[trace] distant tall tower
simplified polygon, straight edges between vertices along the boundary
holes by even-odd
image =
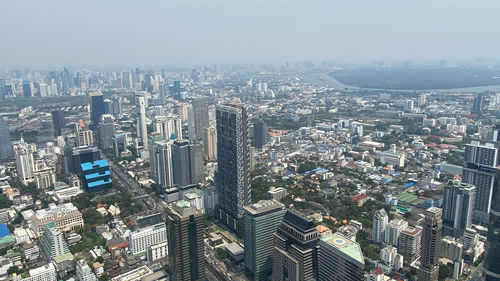
[[[54,131],[54,135],[57,136],[61,136],[62,130],[65,126],[66,125],[65,122],[64,111],[60,110],[56,110],[51,112],[53,123]]]
[[[458,238],[462,237],[466,229],[470,227],[472,223],[472,214],[476,187],[470,184],[462,183],[459,181],[449,181],[445,189],[443,209],[443,235],[450,235]]]
[[[219,219],[236,231],[238,220],[243,219],[244,211],[243,207],[250,204],[251,197],[250,182],[250,159],[248,141],[247,115],[245,107],[234,105],[218,105],[216,110],[217,132],[217,136],[218,170],[215,175],[215,186],[217,187],[219,204]]]
[[[35,166],[34,161],[33,152],[30,147],[24,144],[24,142],[21,138],[21,144],[15,149],[16,167],[19,179],[22,183],[26,185],[30,182],[34,180],[35,172]]]
[[[98,129],[99,139],[99,147],[104,150],[107,149],[112,149],[113,147],[113,138],[115,133],[114,122],[114,117],[110,114],[105,114],[101,116],[101,118]]]
[[[372,231],[372,240],[377,243],[381,243],[384,241],[385,237],[385,232],[387,228],[388,222],[388,217],[386,211],[383,209],[379,209],[381,210],[378,210],[374,213]]]
[[[0,117],[0,161],[4,160],[9,159],[14,155],[12,144],[10,137],[9,127],[7,123],[5,121],[3,117]]]
[[[288,210],[285,214],[282,223],[278,226],[277,231],[274,235],[273,262],[272,281],[284,281],[293,280],[310,281],[314,280],[317,270],[317,245],[320,237],[312,219],[308,218],[294,210]]]
[[[418,273],[418,281],[437,281],[438,279],[439,264],[442,226],[442,210],[436,207],[428,208],[425,213],[423,228],[421,255],[420,259],[421,263]]]
[[[426,103],[427,93],[423,93],[419,95],[418,104],[419,107],[421,107],[425,105]]]
[[[137,114],[138,118],[137,127],[137,136],[142,138],[143,150],[147,151],[149,150],[148,145],[147,125],[146,114],[146,97],[144,96],[136,96],[137,100]]]
[[[500,187],[497,182],[493,191],[493,196],[495,204],[493,204],[490,217],[490,222],[488,226],[487,247],[487,251],[485,255],[485,260],[483,270],[485,274],[485,281],[500,281]],[[497,172],[497,176],[500,174]]]
[[[91,102],[91,125],[92,125],[91,129],[93,130],[97,129],[100,120],[101,114],[102,116],[105,112],[105,108],[104,99],[102,93],[96,92],[90,94]]]
[[[216,127],[212,125],[212,126],[209,127],[204,129],[204,139],[203,143],[204,147],[204,153],[205,159],[210,160],[208,161],[213,161],[217,159],[217,132]]]
[[[173,185],[172,159],[172,154],[171,147],[174,141],[157,141],[154,145],[152,157],[155,158],[150,162],[155,163],[151,166],[152,174],[156,177],[155,179],[157,183],[164,187],[169,187]]]
[[[193,99],[192,104],[194,115],[195,139],[199,141],[204,139],[203,138],[203,130],[209,125],[208,104],[208,98],[199,98]]]
[[[175,281],[200,281],[205,280],[205,262],[203,236],[204,229],[203,224],[203,216],[193,207],[187,201],[181,200],[167,208],[167,226],[169,261],[170,271],[171,275],[170,280]]]
[[[499,184],[495,180],[495,176],[499,162],[499,151],[497,142],[489,142],[481,143],[478,141],[472,141],[471,144],[465,146],[464,161],[464,166],[462,174],[462,182],[471,184],[475,186],[476,190],[473,214],[473,219],[484,223],[488,223],[492,200],[492,192],[495,184]]]
[[[267,144],[269,137],[267,126],[264,122],[260,121],[255,121],[254,123],[253,131],[254,147],[261,149],[265,144]]]
[[[26,97],[31,97],[33,96],[32,89],[33,87],[31,82],[27,80],[24,80],[22,83],[23,96]]]
[[[173,184],[181,186],[186,186],[192,184],[198,184],[203,180],[202,153],[201,144],[193,144],[186,140],[182,141],[177,141],[172,144],[172,162]]]
[[[472,114],[476,114],[481,115],[484,108],[484,98],[483,94],[478,94],[478,95],[474,97],[473,104],[471,111]]]
[[[253,274],[253,280],[257,281],[262,280],[267,280],[271,276],[272,268],[273,246],[273,235],[276,231],[278,226],[282,221],[285,212],[285,206],[279,202],[274,200],[262,200],[257,203],[244,207],[245,211],[245,231],[244,240],[245,256],[244,260],[246,269]]]

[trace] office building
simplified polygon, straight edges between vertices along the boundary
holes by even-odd
[[[54,135],[57,136],[61,136],[63,128],[66,126],[64,114],[64,111],[60,110],[55,110],[51,112],[52,118],[54,131]]]
[[[21,139],[21,142],[19,146],[16,146],[16,149],[14,150],[16,161],[16,168],[18,175],[19,180],[26,185],[34,180],[35,174],[35,165],[34,161],[33,152],[30,146],[25,145],[24,140]]]
[[[209,123],[208,104],[208,98],[203,97],[201,98],[197,98],[193,99],[192,104],[193,111],[194,115],[194,139],[199,141],[203,140],[204,134],[204,129],[208,127]]]
[[[493,204],[490,216],[490,221],[488,227],[487,246],[487,250],[485,254],[485,260],[483,268],[483,272],[485,273],[485,281],[500,281],[500,189],[497,182],[493,191],[493,196],[495,204]]]
[[[33,95],[34,88],[33,83],[27,80],[25,80],[22,82],[22,86],[23,96],[26,97],[32,97]]]
[[[474,205],[475,190],[475,186],[470,184],[462,183],[459,181],[454,180],[448,182],[444,192],[443,216],[443,235],[449,235],[458,238],[462,237],[466,229],[470,227],[472,223],[472,213]]]
[[[11,140],[10,137],[9,127],[7,123],[5,121],[3,117],[0,117],[0,161],[9,159],[13,157],[14,153]]]
[[[77,123],[76,128],[76,145],[79,147],[92,146],[94,143],[93,134],[92,130],[88,130],[84,128],[80,127]],[[98,123],[96,123],[95,128],[96,130],[98,127]]]
[[[131,232],[128,238],[129,248],[133,255],[146,255],[147,251],[153,246],[167,242],[167,231],[165,222],[161,219],[161,214],[148,215],[150,216],[142,217],[138,218],[139,223],[137,229]]]
[[[173,145],[173,141],[159,141],[154,143],[153,155],[151,156],[152,160],[151,159],[152,164],[151,167],[153,179],[159,184],[164,187],[169,187],[173,185],[172,159],[172,155],[171,146]]]
[[[284,216],[282,223],[278,226],[277,231],[274,235],[273,260],[272,281],[278,281],[297,280],[312,281],[316,277],[317,269],[317,249],[318,241],[320,237],[313,220],[294,210],[287,210]]]
[[[184,186],[193,184],[197,184],[203,180],[203,165],[201,144],[193,144],[186,140],[182,141],[175,141],[171,147],[173,180],[173,184],[180,186]]]
[[[169,262],[171,276],[169,280],[176,281],[185,281],[183,280],[200,281],[205,280],[205,262],[203,238],[203,217],[195,208],[190,206],[188,202],[181,200],[167,208],[167,223]]]
[[[318,269],[318,281],[342,281],[346,280],[355,281],[364,281],[364,257],[359,244],[352,241],[339,233],[335,233],[321,238],[319,242]]]
[[[126,141],[126,137],[124,134],[120,133],[119,134],[115,134],[112,139],[113,143],[113,148],[114,156],[116,157],[120,157],[122,152],[125,152],[127,149]]]
[[[53,264],[54,263],[48,263],[48,264],[32,269],[29,270],[29,277],[23,278],[22,281],[57,281],[58,279],[56,268]]]
[[[82,163],[81,166],[82,172],[81,181],[84,188],[86,192],[97,192],[112,188],[112,183],[110,171],[108,162],[104,159],[91,162]]]
[[[146,107],[146,98],[148,98],[144,95],[136,95],[137,117],[137,136],[141,138],[143,149],[147,151],[148,149],[147,130]]]
[[[78,175],[82,174],[81,164],[84,163],[96,161],[102,158],[100,156],[100,151],[95,147],[77,147],[75,148],[66,148],[64,154],[64,168],[66,174],[71,173]]]
[[[267,125],[263,122],[259,120],[254,122],[253,133],[253,141],[254,147],[259,148],[259,149],[263,147],[268,142],[269,136]]]
[[[252,274],[255,281],[262,280],[267,280],[271,276],[272,268],[273,246],[273,235],[276,231],[278,226],[282,221],[285,211],[285,206],[279,202],[274,200],[262,200],[257,203],[244,207],[245,211],[244,221],[245,223],[244,246],[244,256],[245,266],[248,272]]]
[[[418,281],[437,281],[438,277],[441,240],[442,224],[442,210],[436,207],[431,207],[426,210],[423,226],[423,230],[421,254],[420,260],[421,262],[418,272]]]
[[[215,126],[212,125],[204,129],[204,138],[203,142],[204,148],[204,157],[209,161],[213,161],[217,160],[217,131]]]
[[[219,207],[219,212],[218,216],[221,221],[235,230],[237,229],[238,220],[242,219],[244,212],[243,207],[250,204],[251,197],[250,180],[250,159],[248,141],[247,115],[245,107],[234,105],[218,105],[216,108],[218,169],[215,175],[215,185],[218,191]]]
[[[91,111],[91,122],[92,126],[91,129],[96,130],[99,123],[100,119],[103,114],[105,114],[105,109],[104,98],[102,94],[103,93],[93,92],[95,93],[90,93],[91,105],[90,103]]]
[[[113,138],[115,134],[115,130],[114,123],[115,119],[113,115],[107,114],[103,114],[101,117],[99,124],[98,130],[99,142],[99,147],[101,150],[105,150],[112,149],[113,147]]]
[[[471,113],[473,114],[482,115],[482,112],[484,108],[485,103],[484,101],[484,97],[482,93],[481,93],[474,97],[473,104],[471,109]]]
[[[177,115],[170,115],[166,116],[160,115],[156,115],[153,121],[153,126],[154,132],[162,135],[164,140],[182,140],[183,136],[182,131],[182,122],[181,118]]]
[[[411,226],[407,226],[406,228],[402,230],[399,236],[398,245],[397,249],[400,254],[413,260],[420,256],[421,247],[422,233],[422,229],[415,227]]]
[[[376,243],[381,243],[384,241],[385,237],[385,232],[387,227],[388,221],[388,217],[386,212],[385,209],[381,209],[379,210],[378,210],[374,213],[372,231],[372,240]]]
[[[29,220],[31,229],[36,233],[39,238],[43,232],[43,226],[48,223],[54,222],[57,227],[63,231],[67,232],[78,228],[83,227],[84,223],[82,215],[78,209],[71,203],[68,203],[57,205],[53,203],[50,203],[48,208],[39,210],[36,210]]]
[[[108,99],[104,99],[104,114],[112,114],[112,109],[113,107],[112,102],[113,104],[112,100]]]
[[[76,275],[79,281],[97,281],[97,279],[91,268],[90,268],[85,260],[81,259],[77,261],[76,268]]]
[[[464,161],[464,166],[462,174],[462,182],[474,185],[476,188],[473,213],[473,219],[482,223],[488,223],[491,206],[493,188],[495,184],[495,176],[500,159],[498,156],[499,150],[495,143],[485,142],[484,144],[477,141],[472,141],[471,144],[465,146]]]
[[[384,238],[384,242],[388,244],[392,245],[396,247],[398,246],[398,241],[401,231],[407,227],[409,223],[405,221],[400,219],[394,219],[389,222],[385,231]]]
[[[54,222],[51,222],[43,225],[43,233],[40,239],[40,243],[43,251],[46,257],[52,259],[70,253],[68,246],[64,238],[63,232],[58,228]]]

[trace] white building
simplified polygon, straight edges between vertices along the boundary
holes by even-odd
[[[372,240],[377,243],[380,243],[384,241],[385,233],[387,227],[388,221],[388,217],[386,211],[383,209],[381,209],[376,211],[373,218],[372,235]]]
[[[405,161],[405,153],[403,152],[399,153],[391,151],[385,151],[380,153],[380,162],[385,165],[387,164],[390,165],[397,167],[404,167]]]
[[[396,247],[398,246],[398,241],[401,231],[402,231],[408,226],[408,222],[400,219],[395,219],[391,221],[387,224],[387,228],[385,232],[384,241],[386,243],[392,245]]]
[[[57,275],[55,266],[51,263],[48,264],[34,269],[29,270],[29,274],[31,276],[23,279],[21,280],[25,281],[57,281]]]
[[[76,274],[79,281],[97,281],[97,279],[91,269],[85,261],[86,260],[81,259],[79,260],[78,260],[76,268]]]
[[[30,218],[30,226],[37,236],[41,236],[43,231],[42,226],[53,221],[57,226],[57,227],[63,231],[69,231],[79,227],[83,227],[84,223],[83,220],[82,215],[76,207],[72,203],[68,203],[57,205],[51,203],[48,208],[36,211]]]
[[[167,257],[168,253],[168,246],[167,242],[164,242],[159,244],[150,246],[148,250],[147,251],[146,259],[149,261],[154,261],[158,259]]]
[[[130,251],[135,255],[145,254],[149,247],[162,243],[167,241],[167,235],[166,226],[164,222],[162,222],[157,224],[151,225],[143,228],[139,228],[134,231],[130,233],[128,239]]]
[[[16,167],[18,174],[19,179],[22,183],[26,185],[34,180],[35,174],[35,165],[34,161],[33,152],[31,149],[24,145],[24,141],[22,139],[20,146],[14,147],[16,162]]]

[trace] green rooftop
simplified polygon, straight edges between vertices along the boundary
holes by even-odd
[[[354,242],[339,233],[335,233],[324,237],[323,236],[322,240],[340,251],[361,264],[364,264],[364,257],[361,248],[358,243]]]

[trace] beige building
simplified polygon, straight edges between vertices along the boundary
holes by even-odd
[[[213,125],[209,127],[204,129],[204,150],[205,158],[208,160],[213,161],[217,160],[217,132],[215,126],[213,126]]]
[[[34,232],[40,237],[43,231],[42,226],[48,223],[53,222],[57,225],[57,227],[63,231],[69,231],[79,227],[83,227],[84,223],[81,212],[71,203],[67,203],[58,205],[51,203],[48,208],[40,210],[35,211],[34,215],[30,219],[30,225]]]

